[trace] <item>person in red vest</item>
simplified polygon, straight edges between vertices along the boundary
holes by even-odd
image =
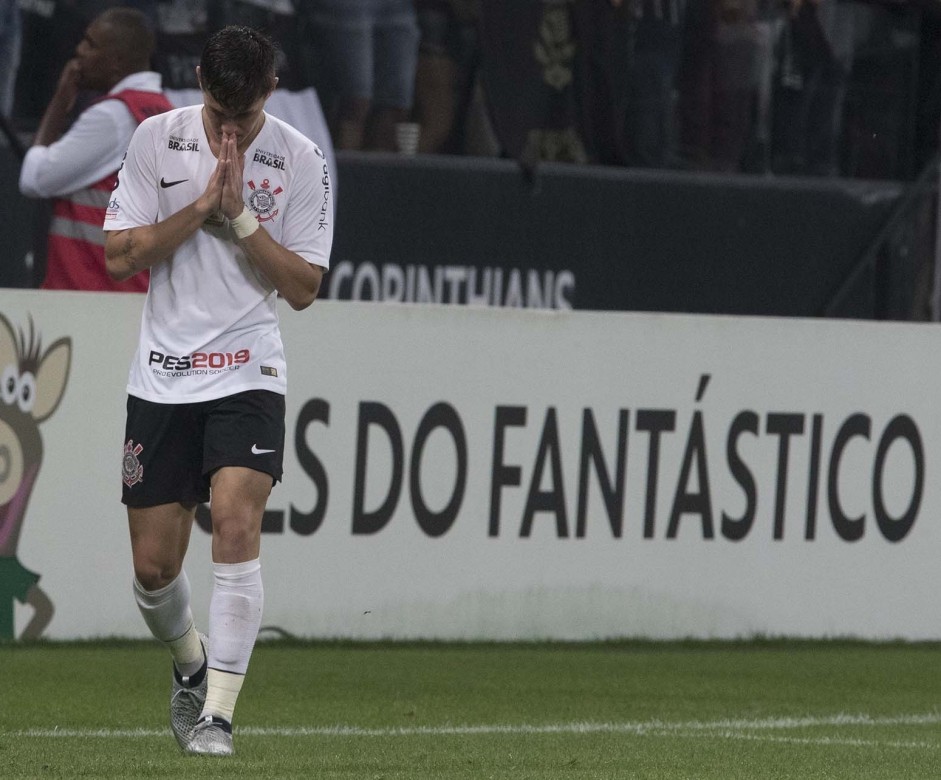
[[[135,9],[120,7],[105,11],[90,23],[73,57],[64,68],[54,94],[40,122],[33,143],[22,164],[19,186],[25,197],[53,198],[53,211],[48,234],[46,272],[42,289],[146,292],[149,275],[145,272],[119,282],[110,278],[105,268],[103,222],[128,143],[138,125],[146,118],[173,108],[163,93],[160,74],[149,70],[155,39],[145,15]],[[87,107],[67,130],[68,121],[80,89],[106,93]]]

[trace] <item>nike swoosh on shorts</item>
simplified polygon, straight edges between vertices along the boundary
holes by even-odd
[[[266,454],[273,453],[277,450],[271,449],[262,449],[258,448],[258,446],[253,444],[251,450],[252,454],[258,455],[261,454]]]

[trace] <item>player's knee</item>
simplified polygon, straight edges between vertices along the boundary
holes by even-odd
[[[145,561],[135,561],[134,566],[135,577],[145,591],[153,592],[164,588],[176,579],[180,572],[180,565],[149,560]]]
[[[134,550],[134,574],[143,589],[151,592],[166,587],[178,577],[183,567],[182,561],[175,560],[158,555],[148,555],[144,550]]]
[[[256,522],[255,518],[239,512],[226,513],[214,511],[212,520],[213,530],[213,546],[214,556],[217,552],[222,556],[216,560],[222,561],[247,560],[258,547],[260,538],[260,522]]]

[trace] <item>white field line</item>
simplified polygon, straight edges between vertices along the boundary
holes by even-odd
[[[871,747],[928,750],[937,750],[940,746],[936,743],[911,740],[867,740],[855,738],[778,736],[767,733],[752,733],[721,730],[713,731],[681,732],[683,731],[662,732],[658,735],[682,738],[703,738],[711,740],[722,739],[801,745]]]
[[[811,745],[879,746],[912,749],[937,749],[940,744],[920,741],[890,741],[828,736],[815,737],[771,734],[767,732],[830,727],[901,726],[941,725],[941,712],[882,717],[842,713],[820,717],[744,719],[673,722],[654,720],[635,722],[578,722],[538,725],[522,724],[458,725],[380,728],[368,728],[348,726],[308,727],[236,727],[236,735],[280,737],[383,737],[583,734],[620,734],[651,737],[715,738]],[[64,738],[134,738],[164,736],[166,729],[70,729],[57,728],[29,729],[0,733],[0,737]]]

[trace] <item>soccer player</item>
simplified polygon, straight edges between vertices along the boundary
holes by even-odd
[[[132,138],[105,221],[107,271],[119,280],[149,267],[151,277],[142,317],[139,346],[129,371],[126,434],[123,456],[123,502],[127,505],[135,579],[133,591],[147,626],[172,655],[171,727],[184,752],[200,754],[232,754],[232,716],[261,622],[263,593],[259,555],[262,517],[270,490],[281,477],[285,426],[285,360],[275,307],[279,295],[296,311],[308,307],[316,299],[333,240],[333,208],[329,172],[319,147],[263,108],[276,85],[274,44],[264,35],[247,27],[229,26],[209,37],[197,72],[204,104],[177,109],[144,121]],[[209,612],[208,641],[196,630],[190,607],[190,586],[183,566],[197,503],[211,499],[213,583]]]

